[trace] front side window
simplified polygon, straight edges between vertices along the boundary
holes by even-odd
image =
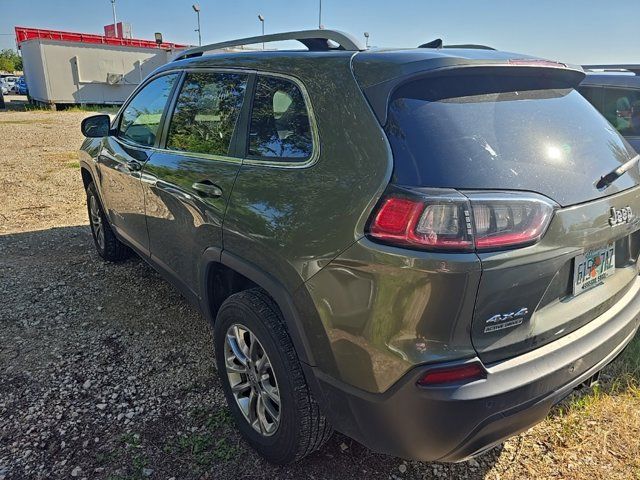
[[[168,133],[166,148],[180,151],[218,155],[228,155],[232,137],[243,102],[247,81],[247,75],[231,73],[188,73],[178,97]]]
[[[144,146],[153,146],[157,137],[162,114],[171,93],[173,85],[178,77],[177,73],[159,77],[149,83],[141,90],[135,96],[122,113],[118,130],[118,136]]]
[[[622,135],[629,136],[640,136],[640,90],[630,89],[604,88],[604,108],[602,113],[609,121]]]
[[[308,159],[312,152],[312,138],[309,118],[303,95],[298,86],[290,80],[266,76],[259,76],[257,80],[250,125],[249,156],[254,157],[281,160],[301,160]]]

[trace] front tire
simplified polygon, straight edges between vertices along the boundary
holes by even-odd
[[[214,339],[217,367],[227,401],[238,428],[247,442],[271,463],[286,464],[296,461],[321,447],[331,437],[332,429],[313,398],[304,377],[301,366],[277,305],[263,290],[257,288],[236,293],[225,300],[218,313],[214,328]]]
[[[87,203],[89,219],[93,238],[98,254],[105,260],[115,262],[121,261],[127,258],[131,255],[131,250],[125,245],[117,239],[110,226],[102,208],[95,185],[92,181],[88,186],[86,191],[87,195]]]

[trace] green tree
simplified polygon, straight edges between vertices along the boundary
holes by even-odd
[[[10,71],[21,70],[23,69],[22,60],[21,56],[17,52],[12,49],[5,49],[0,52],[0,70]]]

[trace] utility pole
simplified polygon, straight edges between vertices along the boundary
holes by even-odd
[[[318,27],[319,29],[323,29],[322,20],[322,0],[319,0],[319,14]]]
[[[262,36],[264,37],[265,32],[265,28],[264,21],[265,23],[265,18],[263,15],[259,14],[258,13],[258,18],[261,23],[262,29]],[[265,48],[265,44],[266,43],[262,42],[262,50],[266,49]]]
[[[116,28],[117,22],[116,11],[115,4],[116,0],[111,0],[113,17],[114,33],[116,37],[118,37],[117,26]]]
[[[193,4],[192,7],[195,12],[196,12],[197,16],[197,27],[196,31],[198,32],[198,43],[200,47],[202,45],[201,38],[200,16],[200,9],[201,11],[199,4]]]

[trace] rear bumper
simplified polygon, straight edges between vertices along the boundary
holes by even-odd
[[[513,435],[525,430],[544,419],[552,406],[614,359],[634,337],[640,322],[640,277],[637,277],[629,291],[607,312],[581,328],[549,344],[515,358],[487,366],[488,378],[462,385],[442,387],[417,387],[416,382],[428,367],[415,367],[384,394],[372,394],[341,384],[310,367],[308,372],[316,381],[317,393],[326,413],[336,428],[376,451],[396,456],[426,461],[460,461],[477,454]]]

